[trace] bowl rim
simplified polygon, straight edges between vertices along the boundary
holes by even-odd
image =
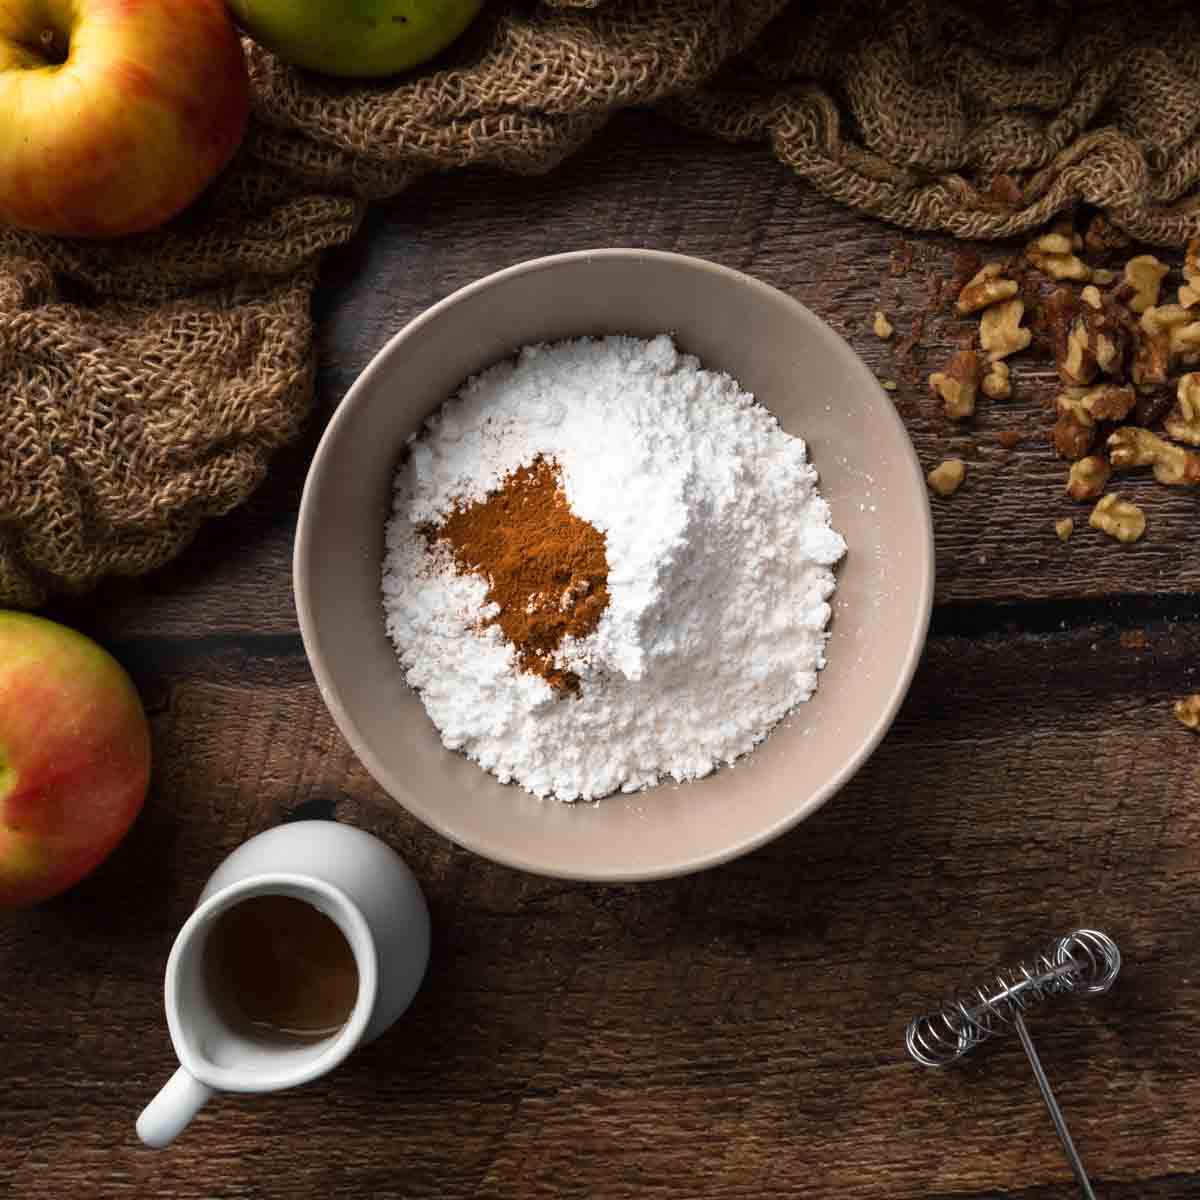
[[[800,320],[817,328],[821,336],[838,344],[883,399],[887,397],[874,375],[844,337],[808,307],[783,290],[736,269],[691,255],[633,247],[609,247],[558,253],[525,260],[490,273],[451,292],[406,323],[380,347],[347,390],[322,433],[306,475],[298,513],[293,553],[293,592],[303,646],[323,700],[335,724],[360,762],[388,797],[437,834],[484,859],[537,876],[584,882],[611,883],[649,882],[693,873],[732,861],[776,839],[816,812],[845,786],[872,755],[892,725],[910,687],[923,652],[932,615],[936,564],[932,513],[924,481],[924,473],[906,426],[890,402],[883,409],[885,416],[902,435],[902,446],[924,500],[918,552],[923,559],[916,621],[911,632],[902,665],[878,718],[852,755],[807,801],[783,818],[719,850],[669,861],[654,869],[578,871],[554,869],[518,854],[497,852],[441,819],[436,807],[424,805],[416,792],[407,790],[402,801],[386,782],[390,773],[355,729],[324,659],[306,588],[314,556],[310,531],[315,492],[333,462],[331,446],[374,377],[382,373],[397,346],[414,337],[461,301],[511,278],[577,263],[616,259],[655,260],[717,276],[785,302]]]

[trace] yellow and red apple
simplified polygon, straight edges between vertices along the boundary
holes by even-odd
[[[337,76],[370,78],[394,74],[427,61],[460,36],[480,11],[484,0],[228,0],[230,8],[247,32],[286,61],[317,72]]]
[[[0,909],[37,903],[72,886],[99,865],[123,838],[143,806],[150,774],[150,740],[146,717],[134,685],[119,664],[95,642],[62,625],[27,614],[0,610]]]
[[[187,207],[230,160],[243,137],[248,115],[248,74],[240,41],[223,0],[4,0],[0,5],[0,222],[39,232],[82,237],[105,237],[136,233],[159,227]]]

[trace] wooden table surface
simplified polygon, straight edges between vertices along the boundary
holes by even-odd
[[[954,250],[945,239],[912,237],[826,203],[757,148],[733,148],[681,133],[647,115],[628,115],[548,179],[477,174],[431,179],[371,216],[354,245],[328,261],[318,297],[320,377],[317,417],[247,508],[211,526],[175,567],[52,611],[101,639],[134,673],[152,720],[157,769],[146,811],[113,859],[70,895],[0,920],[0,1183],[12,1197],[195,1198],[737,1197],[1069,1197],[1077,1194],[1018,1045],[1004,1040],[952,1072],[928,1073],[905,1061],[903,1027],[923,1003],[976,968],[1007,960],[1041,937],[1091,923],[1112,933],[1125,953],[1125,972],[1110,996],[1058,1004],[1031,1025],[1100,1197],[1200,1197],[1200,974],[1200,743],[1171,717],[1170,699],[1200,688],[1199,556],[1191,553],[1200,497],[1137,478],[1121,489],[1144,503],[1150,525],[1142,543],[1124,548],[1085,528],[1063,547],[1051,523],[1072,511],[1044,431],[1050,371],[1014,363],[1017,398],[984,405],[972,428],[949,430],[917,379],[942,361],[957,329],[933,319],[910,363],[869,332],[877,303],[906,331]],[[970,478],[954,499],[935,502],[939,600],[925,657],[896,726],[860,775],[817,816],[763,850],[712,872],[646,886],[592,886],[535,878],[487,863],[426,830],[381,793],[338,735],[312,681],[298,634],[288,572],[299,490],[318,433],[357,373],[394,330],[456,287],[525,257],[598,245],[634,245],[692,252],[747,271],[801,299],[844,334],[880,375],[900,380],[897,402],[927,468],[952,452],[969,459]],[[172,1149],[154,1154],[136,1144],[134,1117],[175,1067],[162,1008],[162,971],[173,938],[214,866],[246,837],[294,816],[332,817],[374,831],[406,857],[426,889],[435,926],[425,988],[403,1022],[328,1078],[288,1094],[216,1098]]]

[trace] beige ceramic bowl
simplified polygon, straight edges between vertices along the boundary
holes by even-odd
[[[903,425],[872,374],[840,337],[796,300],[743,274],[691,257],[634,250],[603,250],[542,258],[491,275],[435,305],[392,338],[349,390],[320,443],[304,490],[295,549],[294,580],[301,631],[321,692],[337,724],[373,777],[412,814],[452,840],[494,861],[545,875],[602,881],[647,880],[708,867],[755,848],[810,815],[848,780],[881,740],[904,697],[923,646],[931,607],[933,568],[931,521],[923,476]],[[471,375],[535,341],[618,333],[649,336],[666,331],[707,366],[731,373],[779,418],[784,429],[805,439],[848,553],[840,568],[828,658],[817,692],[747,757],[703,780],[575,805],[537,799],[516,786],[503,786],[466,758],[444,749],[416,694],[409,689],[384,630],[380,577],[392,478],[404,441]]]

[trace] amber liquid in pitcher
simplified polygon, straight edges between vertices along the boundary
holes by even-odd
[[[358,994],[358,973],[352,949],[334,920],[303,900],[283,895],[254,895],[220,915],[205,948],[205,972],[211,993],[233,1025],[249,1023],[259,1031],[292,1040],[309,1041],[324,1038],[340,1030],[352,1013]]]

